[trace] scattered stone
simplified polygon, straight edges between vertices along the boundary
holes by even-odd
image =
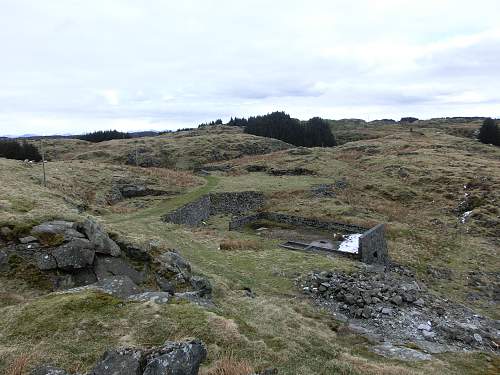
[[[474,336],[475,341],[480,344],[484,343],[483,342],[483,338],[482,340],[481,334],[480,336],[478,333],[474,333],[473,338]]]
[[[365,306],[363,309],[362,313],[361,315],[365,318],[370,318],[372,313],[372,311],[370,307],[369,306]]]
[[[267,368],[263,370],[258,374],[261,375],[277,375],[278,373],[278,369],[274,368]]]
[[[348,184],[347,178],[343,177],[345,178],[343,178],[334,182],[336,183],[334,184],[336,189],[343,190],[349,187],[349,182]]]
[[[392,297],[391,302],[398,306],[400,306],[403,302],[403,300],[401,296],[399,295],[394,295],[396,296]]]
[[[424,306],[424,300],[421,298],[417,299],[415,302],[414,300],[414,304],[420,307]]]
[[[423,330],[422,332],[422,336],[423,335],[425,339],[429,339],[429,340],[434,338],[436,335],[436,333],[432,331]]]
[[[393,309],[384,307],[383,309],[382,307],[381,313],[385,315],[390,315],[392,314],[392,310]]]
[[[414,273],[403,267],[390,264],[383,270],[377,270],[370,266],[360,266],[360,271],[350,274],[331,272],[314,272],[303,278],[298,279],[300,288],[321,308],[329,310],[333,316],[345,316],[350,325],[354,323],[364,329],[360,334],[367,338],[374,335],[382,336],[388,343],[421,343],[423,350],[430,352],[481,350],[498,351],[500,339],[498,323],[461,305],[427,292],[425,285],[415,279]]]
[[[150,302],[158,304],[165,304],[169,302],[171,295],[170,293],[164,292],[143,292],[145,293],[136,294],[129,296],[127,300],[129,301],[138,302]]]
[[[245,293],[245,296],[250,298],[254,298],[256,297],[255,293],[251,290],[252,289],[248,287],[244,287],[243,289]]]
[[[62,369],[50,366],[40,366],[31,371],[31,375],[69,375],[69,373]]]
[[[175,298],[193,303],[203,307],[209,308],[210,307],[214,307],[214,304],[208,299],[204,297],[201,297],[198,292],[194,292],[190,291],[190,292],[175,293]]]
[[[431,326],[429,324],[425,323],[421,324],[417,327],[418,330],[427,331],[431,331]]]
[[[311,194],[316,197],[325,197],[332,198],[336,196],[336,194],[334,190],[335,185],[333,184],[321,184],[317,185],[313,185],[311,188]]]
[[[413,349],[402,347],[397,347],[387,343],[385,344],[376,346],[372,348],[372,351],[377,354],[389,358],[396,359],[404,361],[424,361],[431,360],[432,356]]]
[[[212,287],[209,281],[206,277],[196,276],[192,276],[190,280],[191,286],[195,289],[193,290],[198,291],[198,292],[201,297],[203,297],[211,295],[212,291]]]
[[[191,267],[189,263],[180,255],[175,251],[167,251],[159,256],[158,260],[161,265],[167,273],[179,274],[185,278],[183,279],[189,280],[191,277]]]
[[[19,239],[20,243],[24,244],[33,243],[31,242],[36,242],[37,240],[38,239],[33,236],[27,236]]]
[[[156,275],[156,281],[159,287],[163,292],[167,292],[173,295],[174,293],[175,295],[175,286],[169,281],[165,278],[159,275]]]

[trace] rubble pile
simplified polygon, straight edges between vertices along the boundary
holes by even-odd
[[[344,321],[356,331],[379,343],[402,345],[413,343],[424,352],[432,354],[451,351],[474,350],[498,351],[500,347],[500,323],[483,316],[462,305],[453,302],[429,292],[424,284],[416,280],[412,272],[402,267],[384,269],[367,266],[351,274],[339,272],[314,272],[299,280],[303,292],[311,297],[317,305],[327,309],[339,320]]]

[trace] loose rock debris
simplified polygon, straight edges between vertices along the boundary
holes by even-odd
[[[391,356],[396,353],[404,355],[405,351],[398,350],[397,347],[412,343],[423,352],[433,354],[452,351],[479,350],[498,352],[500,345],[500,324],[463,306],[430,293],[424,285],[416,279],[410,271],[401,267],[387,267],[386,271],[381,267],[366,266],[361,270],[351,274],[339,272],[313,272],[298,282],[305,294],[309,295],[317,305],[330,311],[336,319],[346,322],[352,330],[367,336],[374,343],[383,344],[376,353]],[[418,357],[412,352],[408,360]],[[425,355],[420,359],[428,359]]]

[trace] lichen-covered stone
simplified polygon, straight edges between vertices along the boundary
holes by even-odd
[[[139,350],[129,349],[119,349],[117,350],[107,351],[89,374],[90,375],[142,375],[141,362],[142,354]]]
[[[63,269],[78,269],[86,267],[93,264],[95,252],[89,240],[77,238],[54,249],[51,253],[54,258],[55,258],[58,268]]]
[[[78,225],[78,229],[82,231],[87,237],[90,241],[92,246],[96,253],[106,254],[113,256],[119,256],[121,253],[120,247],[115,243],[101,227],[101,226],[92,220],[88,219],[83,223]]]
[[[168,342],[162,347],[147,357],[147,364],[146,366],[143,375],[197,375],[201,362],[207,357],[207,351],[203,343],[198,340],[183,342]]]

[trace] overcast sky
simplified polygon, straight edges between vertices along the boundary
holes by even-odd
[[[500,116],[500,0],[176,0],[0,0],[0,134],[27,134],[79,133],[98,129],[147,130],[197,126],[200,122],[285,110],[294,117],[305,119],[315,116],[335,119],[356,117],[370,120],[381,118],[456,116]]]

